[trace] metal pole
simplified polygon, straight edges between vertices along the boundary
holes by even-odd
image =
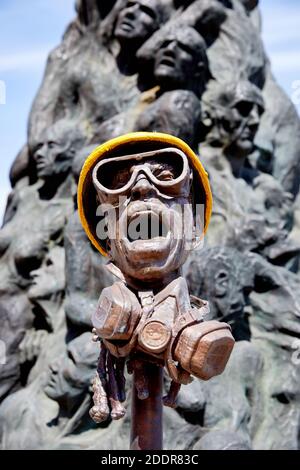
[[[137,395],[135,384],[135,371],[133,375],[132,398],[131,423],[131,437],[130,441],[132,450],[161,450],[163,443],[162,414],[162,398],[163,376],[163,368],[154,364],[148,363],[145,366],[145,373],[148,379],[149,387],[149,397],[144,400],[140,400]]]

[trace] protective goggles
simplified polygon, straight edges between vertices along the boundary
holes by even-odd
[[[138,180],[146,177],[156,189],[158,193],[164,197],[170,198],[179,197],[188,197],[190,193],[191,173],[187,156],[181,150],[172,147],[163,149],[101,160],[95,167],[93,171],[93,183],[100,199],[101,203],[114,202],[120,197],[128,195]]]

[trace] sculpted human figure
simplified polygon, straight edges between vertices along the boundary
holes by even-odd
[[[82,423],[83,427],[88,415],[89,404],[91,399],[89,389],[97,360],[98,350],[96,346],[91,340],[91,333],[85,333],[68,343],[66,350],[51,363],[48,370],[44,369],[28,387],[13,394],[4,401],[0,408],[1,423],[0,430],[2,449],[33,449],[50,448],[63,439],[65,435],[71,435]],[[16,422],[21,432],[17,433],[11,431],[16,428]]]
[[[214,318],[225,321],[231,325],[235,339],[239,340],[244,339],[249,339],[249,329],[245,315],[245,308],[248,303],[248,298],[249,294],[254,287],[254,271],[250,261],[243,254],[234,248],[224,247],[213,247],[194,252],[191,256],[185,268],[185,274],[190,290],[193,295],[198,296],[200,292],[204,294],[206,298],[210,300],[210,309],[209,318]]]
[[[186,89],[195,92],[196,95],[201,96],[210,77],[208,61],[206,54],[206,45],[204,40],[197,31],[193,28],[187,26],[180,28],[175,28],[167,33],[156,54],[154,65],[154,75],[156,82],[161,88],[162,92],[175,89]]]
[[[266,82],[263,89],[263,94],[266,110],[262,117],[260,128],[256,138],[256,145],[259,150],[257,154],[256,166],[261,171],[272,174],[276,180],[280,182],[284,190],[291,193],[295,199],[299,192],[300,180],[298,169],[300,162],[300,154],[298,150],[300,145],[300,125],[297,110],[292,102],[287,97],[286,93],[278,84],[274,78],[270,68],[270,64],[268,64]]]
[[[129,105],[137,100],[139,95],[136,76],[126,77],[122,75],[116,62],[116,58],[112,51],[105,47],[97,27],[90,27],[88,33],[77,26],[77,21],[67,32],[61,44],[51,53],[44,78],[31,110],[29,122],[29,143],[30,149],[34,148],[43,136],[44,130],[60,119],[70,119],[84,124],[88,138],[92,139],[100,123],[110,118],[120,111],[124,111]]]
[[[31,271],[31,284],[28,290],[28,297],[31,303],[34,317],[32,328],[26,331],[23,339],[19,347],[20,357],[21,364],[28,363],[32,363],[33,365],[28,377],[27,383],[31,382],[48,367],[50,361],[54,358],[60,355],[63,350],[66,331],[64,307],[64,293],[66,285],[65,278],[65,253],[63,247],[53,245],[45,256],[41,265],[38,269]]]
[[[179,18],[174,16],[168,23],[151,37],[138,52],[139,58],[144,61],[149,61],[159,48],[164,39],[165,34],[171,29],[178,30],[187,26],[195,28],[204,38],[208,46],[207,53],[211,75],[216,79],[232,81],[238,77],[242,79],[248,79],[260,87],[264,85],[266,60],[262,41],[254,25],[243,7],[239,1],[233,6],[231,2],[215,0],[197,0],[186,6]]]
[[[62,240],[62,232],[68,218],[73,211],[73,203],[71,197],[71,185],[70,170],[77,146],[84,143],[83,137],[79,130],[71,124],[63,121],[57,123],[48,129],[44,138],[39,144],[32,158],[36,165],[35,169],[37,180],[36,184],[18,186],[16,197],[18,201],[15,213],[2,229],[0,235],[0,247],[1,263],[0,274],[2,282],[1,293],[1,316],[3,320],[3,334],[7,339],[7,363],[5,367],[10,371],[11,383],[18,383],[20,376],[18,347],[26,330],[33,326],[32,307],[29,300],[27,291],[31,284],[31,272],[40,266],[49,247],[50,241],[59,244]],[[13,311],[11,317],[15,321],[5,320],[11,307]]]
[[[254,198],[252,202],[252,208],[238,223],[236,227],[234,237],[228,238],[227,243],[238,248],[243,252],[252,251],[261,254],[273,264],[284,266],[294,272],[296,271],[299,261],[299,244],[298,240],[294,240],[291,231],[293,224],[293,198],[291,194],[284,191],[280,183],[272,175],[262,174],[255,179],[253,184],[254,192]]]
[[[260,173],[253,163],[253,156],[259,151],[255,144],[255,139],[259,126],[263,107],[262,94],[256,87],[248,82],[241,82],[237,84],[224,84],[212,83],[203,97],[203,114],[202,121],[206,134],[204,138],[205,142],[200,144],[200,150],[203,160],[210,170],[210,175],[213,185],[215,201],[213,218],[213,225],[219,218],[219,223],[223,224],[222,218],[229,211],[231,219],[227,231],[218,224],[215,229],[216,235],[227,232],[226,243],[232,246],[236,246],[243,251],[255,251],[261,253],[273,263],[285,265],[294,270],[297,263],[299,249],[298,244],[289,240],[289,233],[292,227],[292,195],[283,190],[281,183],[275,180],[273,176]],[[236,179],[231,177],[227,163]],[[217,243],[225,243],[219,237]],[[214,230],[211,229],[209,235],[213,235]]]
[[[202,117],[199,134],[199,152],[209,171],[213,191],[214,203],[211,229],[208,234],[208,244],[213,245],[226,244],[226,239],[233,234],[240,220],[247,214],[256,210],[257,202],[253,188],[255,179],[259,173],[249,162],[255,147],[254,138],[258,129],[263,103],[260,90],[249,82],[229,82],[220,83],[211,81],[207,90],[202,98]]]
[[[63,197],[69,189],[72,164],[76,153],[84,145],[85,137],[83,131],[75,122],[67,120],[59,120],[52,126],[45,131],[40,141],[36,143],[32,157],[35,164],[37,179],[41,181],[43,185],[40,190],[40,198],[51,199],[56,195],[58,188]]]
[[[158,30],[161,24],[167,20],[170,15],[172,7],[172,0],[128,0],[118,15],[115,31],[115,36],[123,46],[128,46],[132,45],[136,50],[157,30]]]
[[[206,131],[205,144],[213,148],[219,148],[221,152],[229,161],[235,177],[240,177],[245,170],[246,160],[254,148],[254,139],[259,127],[260,119],[264,109],[264,103],[261,92],[256,86],[247,81],[236,81],[234,82],[219,83],[217,82],[211,83],[209,88],[203,97],[203,101],[205,108],[203,111],[203,121]],[[254,172],[255,177],[258,174]]]
[[[69,329],[72,335],[74,330],[78,335],[78,330],[82,332],[91,330],[91,317],[97,305],[99,294],[104,287],[108,287],[113,281],[113,277],[110,272],[106,269],[105,260],[89,242],[80,222],[76,203],[74,213],[70,216],[64,232],[65,267],[66,285],[64,308],[68,321]],[[73,191],[77,195],[77,185],[81,169],[87,155],[91,153],[95,145],[85,147],[78,151],[72,165],[72,175],[74,180]]]
[[[231,326],[234,336],[237,341],[224,373],[208,382],[191,384],[186,389],[182,387],[179,397],[179,406],[185,411],[186,402],[185,395],[191,388],[191,393],[202,397],[203,426],[210,431],[193,447],[196,449],[214,446],[218,449],[218,439],[214,442],[214,433],[220,431],[227,432],[227,445],[233,440],[233,432],[238,443],[238,448],[252,447],[252,423],[256,417],[256,406],[258,399],[258,377],[261,373],[263,365],[263,357],[259,349],[250,341],[251,335],[248,321],[248,315],[251,310],[249,297],[255,288],[255,276],[256,272],[252,260],[234,248],[222,247],[213,247],[192,253],[185,272],[191,293],[197,295],[203,293],[210,303],[210,312],[208,317],[228,322]],[[223,399],[218,401],[221,392]],[[222,439],[224,445],[225,433]]]
[[[197,142],[199,130],[199,125],[201,117],[201,105],[199,100],[193,92],[185,90],[176,90],[163,93],[159,98],[152,103],[140,114],[135,123],[134,130],[139,131],[147,131],[166,132],[180,138],[189,144],[193,149],[197,147]]]
[[[117,17],[116,24],[114,31],[114,37],[118,40],[120,47],[120,51],[117,60],[121,71],[126,74],[130,75],[137,72],[137,68],[136,53],[143,43],[169,19],[174,9],[172,0],[129,0],[124,3],[124,7],[120,11]]]
[[[220,315],[224,311],[237,339],[236,333],[242,331],[241,326],[245,319],[240,315],[242,306],[246,305],[251,331],[251,343],[242,336],[236,344],[224,373],[207,383],[202,383],[196,388],[197,396],[202,395],[202,407],[205,427],[235,433],[254,449],[278,449],[297,448],[298,416],[298,400],[299,374],[297,364],[297,344],[294,339],[299,327],[299,305],[296,294],[299,290],[299,278],[283,268],[276,267],[269,263],[260,255],[239,253],[236,249],[215,247],[192,255],[191,263],[187,268],[187,278],[191,292],[197,295],[200,289],[209,300],[212,314]],[[214,446],[214,429],[210,437],[210,432],[194,446],[200,450],[208,445]],[[192,384],[180,390],[179,405],[184,413],[185,395],[198,384]],[[274,308],[274,298],[280,310],[285,312],[284,316]],[[223,396],[222,402],[216,398],[221,392]],[[264,403],[263,410],[260,410],[258,403]],[[230,318],[229,304],[234,312]],[[291,414],[296,416],[295,420],[290,419]],[[229,443],[232,438],[229,433],[228,437]],[[262,436],[267,436],[263,441]]]
[[[69,329],[73,329],[71,325],[75,325],[77,332],[78,328],[90,331],[92,326],[91,317],[97,306],[99,295],[102,289],[111,285],[113,281],[113,277],[106,268],[104,259],[99,254],[90,244],[80,223],[77,210],[70,218],[65,230],[64,245],[66,256],[66,276],[67,286],[66,290],[65,313],[70,323]]]
[[[124,417],[124,383],[123,370],[127,359],[129,373],[134,372],[136,392],[140,401],[149,398],[149,389],[144,369],[148,359],[160,366],[165,365],[172,380],[170,391],[164,400],[165,405],[174,407],[180,384],[188,383],[190,373],[207,380],[223,370],[233,346],[233,340],[228,325],[214,321],[202,322],[202,317],[208,308],[206,302],[198,299],[192,308],[185,280],[181,275],[181,267],[207,228],[211,206],[211,197],[206,174],[197,157],[182,140],[166,134],[152,133],[133,133],[114,139],[95,150],[87,160],[81,173],[78,189],[78,206],[82,224],[95,247],[110,258],[110,269],[120,280],[102,291],[97,309],[92,318],[96,341],[100,336],[102,343],[97,374],[94,380],[94,406],[91,410],[91,415],[96,422],[104,421],[110,414],[113,419]],[[201,334],[207,335],[205,340],[212,341],[210,352],[218,344],[222,350],[222,356],[216,355],[209,365],[205,358],[196,359],[198,347],[201,351]],[[184,345],[193,330],[195,335],[190,341],[195,341],[195,356],[187,357]],[[202,213],[197,215],[196,204],[202,204]],[[96,214],[100,217],[98,224]]]
[[[175,0],[174,3],[176,8],[181,9],[181,14],[172,16],[168,22],[160,28],[160,30],[154,33],[146,43],[142,46],[138,52],[138,57],[143,61],[149,61],[153,55],[155,55],[157,51],[165,40],[165,36],[169,34],[170,32],[189,27],[195,28],[199,33],[205,37],[206,43],[210,45],[215,40],[218,35],[220,26],[226,18],[226,9],[219,0],[205,0],[187,1]]]
[[[256,413],[255,419],[253,423],[253,449],[298,449],[299,419],[299,396],[298,392],[300,380],[299,369],[299,342],[296,338],[299,333],[300,308],[298,295],[299,289],[299,279],[295,274],[277,266],[272,265],[259,255],[251,254],[256,275],[256,282],[260,289],[251,293],[249,299],[254,313],[250,316],[250,322],[252,334],[252,340],[255,346],[259,348],[264,358],[264,369],[257,382],[260,390],[260,402],[264,405],[260,413]],[[274,309],[274,298],[278,307],[278,309]]]

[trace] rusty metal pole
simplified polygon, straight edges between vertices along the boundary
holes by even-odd
[[[147,376],[149,384],[149,398],[142,400],[138,399],[135,383],[135,371],[133,376],[132,397],[131,424],[131,436],[130,440],[131,444],[130,448],[133,450],[161,450],[163,445],[162,405],[163,372],[163,368],[154,364],[148,363],[145,367],[145,373]]]

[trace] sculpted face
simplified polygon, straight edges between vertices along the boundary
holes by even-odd
[[[260,174],[254,181],[254,188],[259,202],[255,208],[255,212],[263,216],[264,216],[267,226],[276,229],[278,233],[283,229],[290,229],[292,225],[293,213],[293,199],[291,194],[284,191],[281,184],[270,175],[264,174]]]
[[[244,315],[244,309],[247,303],[248,296],[253,286],[253,281],[254,275],[250,264],[241,253],[236,250],[229,248],[212,248],[197,252],[188,269],[187,278],[191,291],[193,294],[207,298],[210,303],[211,314],[212,318],[227,322],[232,325]]]
[[[228,321],[236,320],[238,316],[242,316],[246,302],[243,288],[233,266],[229,265],[228,260],[215,263],[212,265],[214,286],[211,290],[214,299],[215,307],[220,317],[224,318]]]
[[[235,154],[247,155],[252,151],[254,139],[259,127],[260,118],[264,110],[264,102],[260,90],[249,82],[240,82],[237,86],[233,84],[219,84],[212,88],[204,99],[208,105],[208,116],[212,123],[212,127],[207,137],[208,142],[221,146],[225,149],[231,148],[235,149]]]
[[[184,262],[190,250],[193,237],[193,212],[190,202],[190,189],[192,174],[187,158],[184,153],[174,148],[105,160],[95,167],[93,174],[93,181],[101,204],[110,204],[118,209],[110,212],[107,219],[110,242],[110,256],[117,266],[130,277],[142,280],[151,280],[160,279],[168,274],[176,271]]]
[[[56,178],[54,176],[66,174],[70,171],[76,150],[82,146],[84,139],[83,134],[74,123],[62,120],[56,122],[53,126],[46,130],[42,139],[36,146],[33,153],[33,159],[36,165],[36,169],[38,178],[43,179]]]
[[[140,114],[135,124],[135,129],[138,131],[164,132],[180,138],[194,148],[198,135],[199,122],[201,118],[201,106],[200,101],[193,92],[185,90],[175,90],[163,93],[160,97],[147,107],[145,111]]]
[[[61,293],[65,287],[65,260],[64,249],[60,247],[55,247],[46,256],[40,268],[31,272],[30,274],[33,280],[28,293],[30,299],[46,299],[50,298],[54,295]]]
[[[236,145],[241,149],[242,149],[246,152],[251,152],[253,145],[254,139],[259,127],[260,119],[262,112],[261,106],[257,103],[253,101],[249,101],[241,100],[235,104],[232,110],[232,121],[234,128]]]
[[[49,398],[59,401],[63,400],[74,401],[81,396],[84,391],[88,389],[97,361],[98,353],[98,349],[96,345],[92,343],[90,333],[85,333],[80,336],[69,343],[67,349],[67,354],[50,365],[50,374],[48,382],[45,388],[45,392]]]
[[[168,89],[182,88],[194,90],[207,77],[207,67],[206,48],[203,38],[192,28],[185,28],[168,34],[157,53],[154,68],[154,74],[159,84]]]
[[[160,21],[159,8],[159,2],[156,0],[129,0],[126,5],[121,11],[118,17],[115,32],[116,38],[122,41],[135,41],[140,42],[144,41],[151,36],[151,34],[159,28]]]

